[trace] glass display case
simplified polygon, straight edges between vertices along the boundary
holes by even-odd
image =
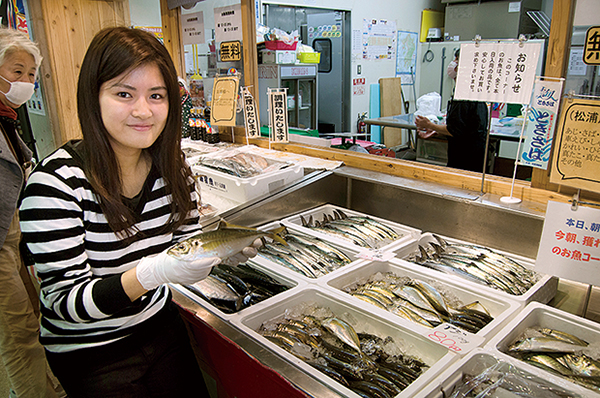
[[[259,89],[260,115],[261,125],[268,126],[268,99],[267,97],[268,89],[287,88],[287,97],[288,117],[289,127],[308,130],[312,130],[317,128],[317,64],[311,65],[286,65],[279,64],[275,65],[259,65]]]

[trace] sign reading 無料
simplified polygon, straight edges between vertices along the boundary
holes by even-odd
[[[575,211],[570,204],[550,201],[549,200],[535,267],[536,272],[552,275],[574,281],[599,286],[600,282],[600,210],[579,205]]]
[[[588,65],[600,65],[600,26],[591,26],[587,31],[585,40],[583,58],[583,62]]]
[[[520,164],[543,169],[547,169],[551,151],[552,142],[560,101],[562,89],[562,80],[558,81],[544,80],[537,78],[534,87],[534,92],[527,115],[525,123],[525,138],[520,155]]]
[[[539,56],[541,49],[541,43],[495,43],[461,44],[459,64],[454,98],[468,100],[492,102],[529,104]]]
[[[231,62],[240,61],[242,52],[241,45],[241,41],[231,41],[227,42],[222,42],[220,45],[220,60],[223,62]]]
[[[285,90],[271,90],[268,95],[269,97],[270,125],[271,129],[270,142],[285,143],[289,142],[289,133],[287,113],[287,95]]]
[[[182,14],[181,17],[182,41],[184,45],[196,44],[200,44],[205,43],[204,30],[203,11],[187,14]]]
[[[245,119],[245,123],[246,133],[247,138],[255,138],[260,137],[260,132],[258,124],[258,117],[257,117],[255,101],[252,95],[246,86],[242,88],[243,107]]]
[[[235,122],[239,82],[239,78],[235,76],[216,77],[213,84],[213,87],[211,109],[211,124],[215,125],[230,126],[235,126]]]
[[[550,182],[596,192],[600,192],[600,105],[597,100],[577,99],[568,99],[563,105],[557,129],[551,165]]]

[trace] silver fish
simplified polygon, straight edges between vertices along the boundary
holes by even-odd
[[[360,342],[357,334],[353,327],[346,322],[338,318],[334,317],[330,317],[321,322],[322,326],[328,330],[341,341],[358,352],[362,353],[360,346]]]

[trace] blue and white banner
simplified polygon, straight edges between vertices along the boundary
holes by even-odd
[[[563,83],[563,80],[543,80],[537,76],[534,86],[533,94],[528,112],[526,117],[524,129],[524,139],[519,156],[519,164],[543,169],[547,169],[550,157],[553,137],[558,114]]]

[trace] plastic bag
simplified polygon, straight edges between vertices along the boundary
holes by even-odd
[[[439,93],[435,92],[430,92],[418,98],[416,102],[417,110],[414,115],[424,116],[433,119],[429,116],[442,117],[442,114],[440,110],[441,106],[441,97]]]

